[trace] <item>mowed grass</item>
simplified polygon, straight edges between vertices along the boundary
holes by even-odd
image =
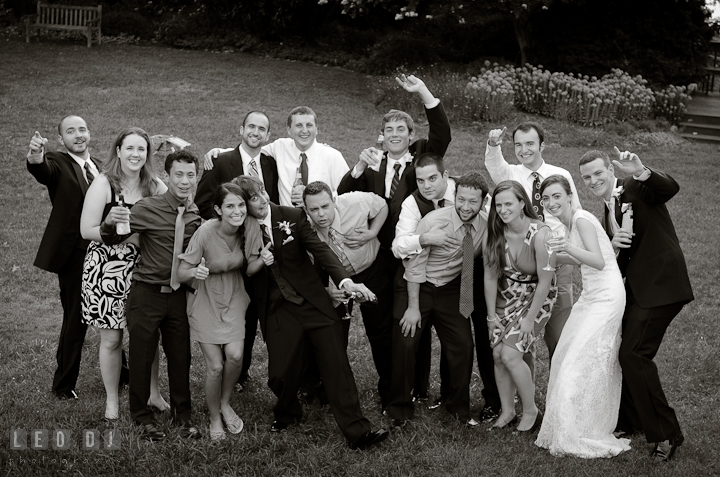
[[[720,259],[717,190],[720,180],[717,146],[669,142],[660,146],[635,138],[618,139],[618,148],[636,151],[647,165],[669,172],[681,185],[681,192],[668,204],[687,259],[696,299],[672,322],[656,360],[668,399],[676,410],[687,439],[673,463],[658,465],[648,457],[650,448],[641,436],[633,439],[632,450],[608,461],[556,458],[533,445],[533,440],[478,429],[468,430],[443,413],[418,406],[414,424],[367,453],[348,450],[328,408],[307,405],[303,422],[282,435],[269,434],[274,397],[265,384],[267,355],[261,339],[256,342],[250,390],[234,395],[231,402],[246,424],[243,433],[215,446],[206,439],[185,442],[169,425],[167,416],[157,416],[171,437],[158,445],[144,442],[129,417],[126,392],[121,397],[122,450],[83,451],[77,442],[70,451],[9,450],[11,429],[69,429],[77,441],[83,429],[103,429],[104,392],[97,361],[99,333],[89,329],[77,388],[81,398],[77,403],[56,401],[50,390],[61,317],[57,278],[32,266],[50,208],[47,192],[25,169],[25,156],[30,138],[36,130],[55,143],[58,119],[72,113],[85,117],[93,137],[92,152],[103,158],[118,131],[137,125],[152,134],[175,134],[193,143],[190,149],[200,156],[212,146],[236,146],[241,118],[249,109],[262,109],[270,115],[272,138],[285,136],[286,113],[296,105],[309,105],[318,113],[319,140],[338,148],[352,166],[362,149],[375,143],[382,113],[374,108],[367,77],[339,69],[252,56],[148,47],[105,45],[88,49],[79,42],[27,44],[2,38],[0,52],[0,163],[5,174],[0,186],[0,366],[0,475],[604,475],[711,475],[720,473],[716,449],[720,426],[717,409],[720,398],[719,334],[718,330]],[[584,207],[597,214],[601,205],[582,188],[576,161],[592,144],[611,152],[615,138],[598,131],[538,118],[549,130],[545,159],[572,171]],[[390,423],[380,415],[375,388],[377,378],[362,327],[355,318],[348,351],[365,413],[377,429]],[[501,124],[453,127],[453,141],[446,155],[452,173],[481,169],[487,131]],[[191,382],[195,422],[206,431],[208,421],[203,394],[204,359],[194,343]],[[543,407],[547,376],[547,353],[541,344],[538,368],[537,402]],[[475,371],[470,392],[474,416],[482,408],[481,383]],[[167,399],[167,381],[163,359],[160,385]],[[437,358],[433,370],[433,394],[438,392]],[[526,116],[520,114],[506,122],[509,127]],[[427,124],[419,124],[419,135],[427,134]],[[513,157],[511,147],[503,147],[507,158]]]

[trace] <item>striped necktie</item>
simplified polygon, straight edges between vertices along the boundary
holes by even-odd
[[[86,160],[84,166],[87,181],[88,185],[92,184],[93,180],[94,180],[95,176],[91,169],[89,165],[89,160]]]
[[[399,172],[401,165],[398,161],[394,165],[395,172],[392,179],[390,193],[390,198],[392,199],[395,193],[399,183],[399,179],[400,177]]]
[[[259,172],[257,168],[257,165],[254,159],[251,159],[250,164],[249,162],[250,168],[250,175],[254,177],[259,177]]]
[[[356,274],[348,258],[344,251],[343,244],[338,236],[339,234],[336,230],[329,226],[328,235],[329,239],[328,244],[338,258],[341,262],[346,271],[351,275],[351,276]]]
[[[459,306],[460,313],[467,319],[474,309],[473,292],[474,256],[474,251],[472,235],[472,224],[464,224],[465,234],[462,244],[462,249],[463,257],[462,261],[461,282]]]

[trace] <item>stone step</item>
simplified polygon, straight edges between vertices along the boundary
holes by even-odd
[[[693,122],[683,121],[679,125],[684,133],[695,133],[703,135],[720,136],[720,124],[710,124],[697,122]]]
[[[707,115],[700,113],[686,113],[683,119],[683,122],[690,123],[696,123],[707,124],[720,125],[720,115],[712,116],[714,115]]]

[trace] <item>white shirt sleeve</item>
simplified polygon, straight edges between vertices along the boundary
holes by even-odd
[[[485,165],[493,181],[496,183],[511,179],[510,166],[504,158],[500,146],[491,146],[486,142]]]
[[[418,225],[422,217],[414,197],[409,195],[402,203],[399,219],[396,225],[396,236],[392,244],[392,251],[395,257],[401,259],[409,258],[410,256],[418,254],[423,250],[420,244],[420,236],[415,233]]]

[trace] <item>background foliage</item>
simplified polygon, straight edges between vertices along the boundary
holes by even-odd
[[[707,60],[708,44],[712,36],[704,0],[507,0],[156,0],[149,2],[133,0],[62,0],[53,3],[93,4],[102,3],[104,7],[104,27],[108,35],[123,33],[145,39],[152,38],[179,47],[206,49],[234,48],[259,51],[281,57],[297,57],[346,66],[365,72],[383,74],[401,66],[410,67],[441,62],[468,63],[489,58],[500,59],[517,64],[542,64],[551,71],[601,76],[618,67],[631,75],[641,75],[653,85],[686,84],[699,80],[702,67]],[[35,10],[35,0],[5,0],[0,2],[0,23],[8,24]]]

